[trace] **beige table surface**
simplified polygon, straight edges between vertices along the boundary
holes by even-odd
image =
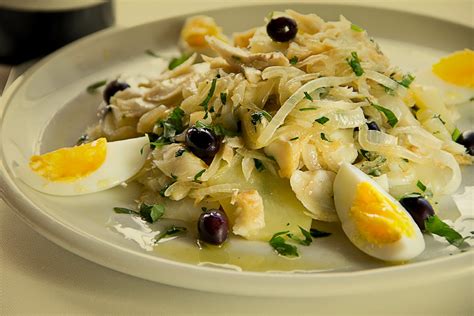
[[[65,250],[48,241],[23,223],[4,202],[0,200],[0,315],[59,314],[94,315],[141,315],[145,314],[168,315],[390,315],[474,315],[474,276],[428,287],[421,284],[399,291],[390,291],[359,295],[307,299],[257,298],[221,295],[181,289],[146,281],[117,272],[92,263]],[[118,26],[129,26],[168,16],[226,6],[234,6],[256,2],[248,0],[230,1],[186,1],[116,0],[117,22]],[[470,25],[474,24],[474,2],[453,0],[414,0],[410,1],[331,1],[357,3],[363,5],[386,7],[426,14]],[[257,1],[262,2],[292,2],[288,1]]]

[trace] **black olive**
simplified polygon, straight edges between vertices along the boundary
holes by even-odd
[[[429,217],[435,214],[433,209],[430,203],[426,199],[421,196],[416,196],[414,197],[409,197],[403,198],[399,201],[402,205],[408,212],[412,217],[420,229],[423,231],[425,230],[425,220]]]
[[[188,148],[198,157],[209,163],[215,155],[219,150],[220,144],[220,139],[215,135],[213,131],[207,128],[199,128],[194,126],[188,129],[186,133],[185,141]]]
[[[366,123],[369,130],[373,130],[380,131],[380,129],[376,122],[372,121],[367,123]]]
[[[115,95],[118,91],[121,91],[131,87],[126,83],[115,80],[110,82],[106,85],[106,86],[103,93],[103,98],[106,103],[109,104],[110,102],[111,97]]]
[[[467,130],[469,131],[464,131],[458,138],[456,141],[458,143],[464,146],[465,146],[466,150],[469,155],[474,156],[474,131],[472,130]]]
[[[198,227],[199,239],[207,243],[215,245],[220,245],[225,242],[228,236],[229,226],[227,217],[224,211],[216,209],[209,209],[202,213],[201,214],[198,220]]]
[[[272,19],[267,25],[266,29],[267,33],[272,40],[279,42],[287,42],[295,38],[297,33],[298,29],[296,21],[290,18],[286,17],[277,17],[279,18]]]

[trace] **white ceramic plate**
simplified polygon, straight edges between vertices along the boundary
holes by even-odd
[[[213,258],[221,264],[234,263],[238,254],[248,258],[245,272],[209,265],[198,265],[191,262],[206,262],[186,239],[177,242],[174,249],[163,247],[161,251],[145,251],[136,241],[144,245],[144,235],[123,237],[116,228],[134,225],[129,219],[114,214],[111,207],[131,205],[136,190],[117,188],[99,193],[77,197],[57,197],[41,194],[24,185],[15,175],[15,166],[33,154],[72,144],[86,127],[94,121],[96,108],[100,96],[84,94],[85,87],[94,82],[126,72],[131,74],[150,70],[156,61],[143,52],[150,48],[165,56],[176,54],[176,43],[185,16],[154,22],[128,29],[113,29],[96,34],[72,44],[41,61],[13,83],[2,97],[0,146],[1,194],[22,219],[34,229],[52,241],[87,259],[116,270],[146,279],[182,287],[226,293],[268,296],[320,296],[399,287],[416,282],[428,282],[473,273],[473,251],[463,253],[427,237],[428,249],[412,263],[398,266],[388,266],[357,251],[339,232],[326,239],[318,239],[310,248],[302,250],[302,260],[289,261],[273,254],[267,244],[236,242],[221,255]],[[393,61],[409,71],[427,67],[442,55],[471,46],[472,30],[463,26],[423,16],[372,8],[336,5],[297,5],[256,6],[218,10],[205,13],[215,18],[227,34],[262,24],[263,17],[270,11],[291,8],[305,13],[315,12],[327,20],[335,20],[341,14],[367,29]],[[450,209],[441,216],[454,219],[459,216],[452,201],[446,200],[444,206]],[[466,110],[467,115],[460,123],[460,129],[472,128],[472,111]],[[462,186],[473,185],[472,168],[463,170],[467,180]],[[299,270],[299,273],[258,272],[263,267],[272,270]],[[326,227],[332,232],[338,228]]]

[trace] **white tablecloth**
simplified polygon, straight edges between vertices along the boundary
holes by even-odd
[[[300,299],[253,298],[213,294],[176,288],[146,281],[107,269],[79,257],[51,243],[24,224],[4,202],[0,200],[0,315],[31,314],[112,314],[203,315],[357,315],[373,314],[378,315],[398,314],[405,315],[421,314],[432,315],[474,314],[473,300],[474,288],[473,279],[454,280],[428,287],[421,284],[399,291],[391,291],[366,295],[357,295],[322,298]],[[163,17],[220,7],[251,3],[251,0],[227,1],[188,1],[116,0],[117,24],[123,26],[138,24]],[[354,3],[419,12],[473,26],[473,1],[436,0],[380,1],[343,1]]]

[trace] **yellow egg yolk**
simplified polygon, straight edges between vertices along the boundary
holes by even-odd
[[[218,27],[214,20],[208,17],[195,17],[190,19],[189,19],[183,28],[181,35],[185,42],[189,44],[190,46],[195,47],[205,46],[207,44],[205,40],[205,36],[216,36],[219,32]]]
[[[31,157],[29,165],[32,170],[48,180],[61,182],[73,181],[84,177],[96,171],[105,161],[107,150],[107,142],[105,138],[101,138],[93,142],[70,148],[63,148],[41,155],[36,155]]]
[[[434,74],[444,81],[460,86],[474,88],[474,51],[466,49],[466,50],[456,52],[448,56],[443,58],[437,63],[432,66],[432,70]]]
[[[368,182],[360,182],[357,187],[355,197],[350,210],[350,214],[361,237],[371,244],[380,245],[389,244],[398,241],[403,235],[410,237],[415,233],[411,222],[407,214],[374,187]]]

